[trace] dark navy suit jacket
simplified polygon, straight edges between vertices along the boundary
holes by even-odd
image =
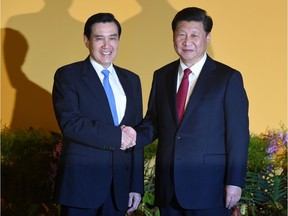
[[[237,71],[225,65],[213,60],[208,56],[189,101],[182,122],[178,125],[177,118],[176,97],[177,75],[180,62],[177,60],[155,71],[149,100],[148,111],[142,124],[137,129],[137,143],[138,147],[151,143],[153,139],[158,138],[158,146],[156,158],[156,205],[163,207],[170,203],[174,195],[182,207],[188,209],[202,209],[220,207],[224,207],[224,186],[229,185],[244,186],[249,138],[248,119],[248,100],[243,85],[241,74]]]
[[[52,92],[54,108],[57,120],[64,138],[63,149],[61,157],[56,192],[56,201],[63,205],[84,208],[96,208],[104,202],[112,185],[113,187],[116,204],[119,209],[126,209],[128,205],[128,196],[129,192],[134,192],[143,193],[143,154],[141,149],[137,150],[129,149],[125,151],[120,150],[121,140],[121,125],[137,126],[142,118],[142,96],[139,76],[129,71],[114,65],[115,70],[125,92],[127,99],[127,104],[124,117],[119,127],[115,127],[107,98],[103,86],[92,65],[88,57],[85,61],[75,63],[59,68],[56,72],[54,80],[53,93]]]

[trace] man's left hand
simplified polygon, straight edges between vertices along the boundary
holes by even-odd
[[[226,195],[226,208],[230,209],[237,204],[237,203],[240,199],[241,198],[242,190],[240,187],[232,185],[227,185],[225,189]]]
[[[131,192],[129,194],[129,198],[128,207],[130,207],[127,211],[128,215],[129,214],[136,210],[137,209],[139,204],[141,200],[141,195],[139,193]]]

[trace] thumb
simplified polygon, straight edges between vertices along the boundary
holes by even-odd
[[[133,197],[134,196],[129,195],[128,207],[131,207],[133,202],[133,199],[132,201]]]

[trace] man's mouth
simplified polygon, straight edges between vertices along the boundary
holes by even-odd
[[[106,55],[111,55],[112,52],[110,51],[103,51],[101,54],[105,56]]]

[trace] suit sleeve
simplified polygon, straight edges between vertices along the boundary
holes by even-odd
[[[235,71],[230,78],[227,86],[224,105],[225,113],[226,135],[227,166],[226,179],[226,185],[234,185],[244,187],[247,163],[248,148],[249,140],[249,131],[248,108],[248,100],[243,84],[242,77],[240,73]]]
[[[91,119],[91,117],[86,115],[86,116],[81,113],[79,107],[79,97],[85,97],[85,95],[79,95],[76,85],[77,79],[73,77],[74,73],[69,73],[71,72],[62,68],[57,70],[54,78],[54,82],[52,94],[54,109],[57,120],[62,133],[65,139],[75,143],[94,147],[106,150],[120,150],[121,140],[121,131],[120,127],[116,127],[113,125],[104,123],[95,119]]]
[[[136,192],[142,194],[144,193],[144,161],[143,148],[134,148],[133,151],[133,159],[132,168],[131,183],[130,192]],[[141,84],[139,79],[138,78],[137,93],[137,108],[136,113],[138,121],[139,122],[142,120],[143,112],[142,95]]]
[[[137,136],[137,143],[136,147],[138,148],[142,148],[149,144],[150,144],[158,137],[157,124],[157,115],[156,100],[157,102],[156,95],[156,74],[158,73],[154,73],[151,90],[150,93],[149,98],[147,111],[143,120],[140,125],[136,128]]]

